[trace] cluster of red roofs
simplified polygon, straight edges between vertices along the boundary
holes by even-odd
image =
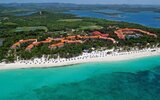
[[[84,43],[86,39],[100,39],[109,40],[113,42],[114,44],[116,43],[115,39],[109,37],[109,34],[104,34],[98,31],[94,31],[91,36],[82,36],[78,35],[74,36],[69,36],[61,38],[52,38],[48,37],[46,40],[42,41],[37,41],[37,39],[30,39],[24,40],[20,40],[11,46],[12,49],[16,49],[16,48],[20,47],[21,44],[30,42],[32,43],[28,45],[25,50],[27,51],[31,51],[32,49],[33,48],[42,44],[48,44],[54,42],[53,44],[49,45],[49,48],[52,49],[63,47],[65,43],[70,44]],[[132,34],[136,32],[140,32],[151,36],[157,37],[157,35],[149,32],[138,29],[132,29],[127,28],[123,29],[120,29],[115,31],[115,33],[118,37],[120,39],[125,39],[125,35],[130,34]]]
[[[129,34],[133,34],[137,32],[145,34],[151,36],[157,37],[157,35],[153,33],[139,29],[127,28],[123,28],[125,29],[120,29],[115,31],[114,33],[118,36],[119,39],[125,39],[125,36]]]

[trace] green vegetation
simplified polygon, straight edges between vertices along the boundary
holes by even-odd
[[[41,30],[47,32],[48,30],[48,28],[44,26],[37,26],[35,27],[17,27],[15,30],[15,32],[27,32],[32,31]]]
[[[110,21],[100,19],[88,18],[80,18],[70,14],[59,13],[56,11],[45,10],[40,12],[35,13],[30,15],[24,16],[15,16],[9,13],[10,12],[4,13],[4,8],[0,9],[0,38],[3,38],[4,40],[3,44],[0,48],[0,61],[5,60],[7,61],[5,62],[12,62],[18,57],[20,57],[20,59],[30,59],[36,57],[41,57],[44,55],[50,55],[51,59],[52,57],[56,58],[59,54],[60,57],[64,57],[66,58],[76,56],[82,53],[84,51],[82,50],[87,50],[91,51],[92,49],[90,48],[101,49],[101,47],[110,48],[114,48],[123,47],[127,49],[130,47],[137,47],[142,48],[147,47],[149,42],[151,44],[148,46],[153,46],[159,43],[160,43],[160,29],[150,28],[135,24],[122,22]],[[20,49],[12,50],[10,47],[16,42],[22,39],[36,38],[39,41],[46,39],[48,37],[53,37],[53,38],[66,36],[71,35],[88,35],[95,30],[100,31],[104,33],[108,33],[111,37],[116,39],[119,43],[117,44],[113,44],[112,42],[108,41],[93,39],[95,40],[88,40],[83,44],[64,44],[66,45],[62,48],[58,48],[53,50],[48,49],[49,44],[45,44],[34,48],[31,52],[27,52],[26,53],[25,48],[28,44],[29,43],[22,44]],[[143,29],[157,34],[159,38],[152,38],[148,36],[144,36],[144,37],[138,39],[120,40],[118,38],[114,33],[115,29],[118,28],[127,28],[125,27]],[[8,11],[13,9],[10,8],[6,9],[8,10]]]
[[[78,29],[83,30],[99,30],[103,28],[102,26],[95,25],[93,26],[82,26]]]
[[[58,21],[72,22],[77,21],[82,21],[84,19],[62,19]]]

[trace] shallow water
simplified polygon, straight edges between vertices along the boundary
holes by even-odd
[[[104,19],[117,21],[121,21],[134,23],[143,25],[151,27],[155,27],[159,28],[160,26],[160,20],[159,20],[155,18],[159,18],[160,17],[160,13],[153,12],[149,11],[137,12],[132,13],[134,12],[123,12],[116,10],[112,10],[106,9],[108,10],[97,10],[93,11],[87,10],[72,10],[66,13],[69,13],[74,14],[80,17],[90,17]],[[117,13],[117,15],[113,16],[112,15],[102,14],[104,13]],[[98,12],[103,12],[101,13],[96,13]]]
[[[0,71],[0,100],[29,100],[27,99],[34,100],[136,100],[134,99],[141,100],[159,100],[158,96],[160,96],[160,56],[155,56],[153,57],[143,58],[134,60],[115,62],[88,63],[86,64],[74,65],[66,67],[38,69],[26,69],[6,70]]]

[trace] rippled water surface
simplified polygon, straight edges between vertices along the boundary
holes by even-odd
[[[122,21],[134,23],[143,25],[151,27],[155,27],[159,28],[160,26],[160,21],[159,16],[160,18],[160,13],[153,12],[151,11],[135,12],[123,12],[116,10],[112,10],[106,9],[108,10],[97,10],[93,11],[87,10],[72,10],[66,13],[76,14],[75,15],[82,17],[88,17],[97,18],[111,20],[118,21]]]
[[[160,96],[160,56],[156,56],[152,57],[144,58],[139,59],[126,61],[116,62],[90,63],[63,67],[56,68],[34,69],[26,69],[6,70],[0,71],[0,100],[137,100],[160,100],[158,97]]]

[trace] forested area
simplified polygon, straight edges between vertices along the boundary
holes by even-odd
[[[58,57],[58,55],[65,58],[77,56],[79,55],[85,50],[91,51],[92,49],[90,48],[101,49],[101,47],[111,48],[115,47],[126,47],[124,48],[135,47],[144,48],[149,42],[151,46],[155,45],[159,43],[160,43],[160,29],[152,28],[145,27],[141,25],[123,22],[110,21],[101,19],[87,18],[80,18],[70,14],[59,13],[55,12],[55,13],[47,11],[42,11],[26,16],[19,16],[5,15],[5,14],[0,16],[0,38],[4,40],[3,44],[0,48],[0,61],[4,60],[11,62],[15,60],[17,56],[21,58],[22,59],[30,59],[34,57],[41,57],[44,55],[50,55],[50,57],[54,57],[54,58]],[[62,48],[53,49],[53,50],[49,49],[47,44],[36,47],[30,52],[25,51],[25,47],[28,45],[27,43],[20,46],[22,47],[15,50],[14,50],[10,48],[14,43],[22,39],[36,38],[39,42],[49,37],[55,38],[58,37],[64,37],[70,35],[89,35],[94,31],[99,31],[103,33],[109,34],[110,36],[118,41],[118,44],[113,44],[112,42],[108,41],[100,40],[96,39],[90,40],[82,44],[67,44]],[[145,30],[154,33],[158,34],[158,38],[154,38],[147,36],[141,37],[143,38],[124,40],[119,40],[117,36],[113,32],[118,28],[127,28],[125,27],[133,28],[137,28]],[[37,26],[42,26],[47,28],[47,33],[45,29],[30,30],[26,31],[26,29],[19,32],[15,31],[17,27],[39,27]],[[96,28],[94,29],[94,27],[103,27],[98,29]],[[94,26],[93,28],[87,28],[90,26]],[[82,29],[84,28],[85,30]]]

